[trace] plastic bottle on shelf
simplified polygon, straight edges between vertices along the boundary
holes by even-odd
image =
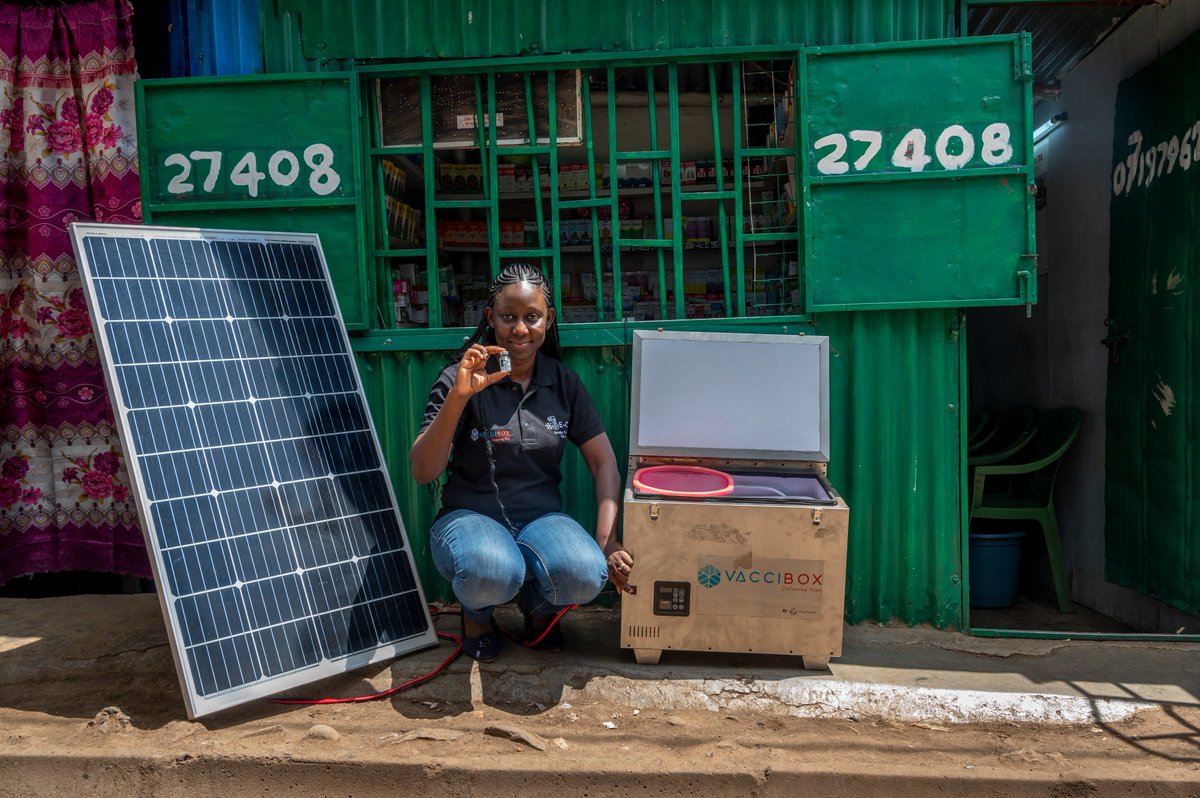
[[[410,295],[410,285],[408,281],[403,279],[393,279],[393,299],[395,324],[400,325],[405,324],[409,322]]]

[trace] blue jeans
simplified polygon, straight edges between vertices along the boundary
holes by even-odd
[[[525,610],[535,616],[553,615],[567,605],[587,603],[597,596],[607,580],[607,562],[595,540],[572,518],[562,513],[551,513],[535,519],[515,533],[493,519],[473,511],[460,509],[448,513],[435,521],[429,534],[433,561],[440,574],[449,581],[466,617],[478,623],[488,623],[495,607],[518,596]]]

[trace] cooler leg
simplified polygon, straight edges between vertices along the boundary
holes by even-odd
[[[829,656],[802,655],[804,669],[809,670],[825,670],[828,668]]]
[[[659,649],[634,648],[635,659],[637,663],[654,665],[658,664],[663,650]]]

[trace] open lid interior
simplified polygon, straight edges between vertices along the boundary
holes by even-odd
[[[634,364],[630,428],[630,454],[637,456],[673,456],[797,462],[828,462],[828,337],[819,336],[643,331],[635,331],[633,345]]]

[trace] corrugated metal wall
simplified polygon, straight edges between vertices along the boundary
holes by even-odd
[[[931,310],[824,314],[817,318],[818,332],[831,337],[831,478],[852,508],[846,604],[848,622],[900,619],[910,624],[929,623],[937,627],[960,626],[962,618],[961,396],[965,378],[965,351],[958,310]]]
[[[813,331],[831,337],[831,481],[852,507],[846,615],[850,622],[897,619],[942,627],[958,625],[961,617],[959,467],[959,408],[961,341],[957,333],[957,310],[824,314]],[[421,418],[428,389],[449,356],[444,352],[367,353],[360,357],[362,374],[424,584],[431,596],[450,600],[452,596],[429,562],[426,533],[434,513],[432,493],[412,482],[406,454]],[[582,377],[601,412],[621,464],[625,463],[628,446],[629,383],[628,350],[622,347],[582,347],[568,350],[567,363]],[[568,511],[585,523],[595,515],[593,485],[582,460],[572,448],[565,471],[563,494]]]
[[[260,1],[270,4],[271,0],[184,0],[188,23],[187,27],[190,75],[239,75],[256,74],[263,70],[262,49],[260,31]]]
[[[899,620],[945,627],[961,624],[960,397],[964,366],[955,310],[822,314],[815,330],[831,337],[832,482],[852,506],[847,608],[849,622]],[[953,0],[916,0],[780,3],[775,0],[621,0],[598,4],[589,0],[497,0],[484,4],[447,0],[349,0],[276,0],[265,4],[263,18],[266,71],[316,71],[348,68],[354,59],[494,56],[573,50],[631,50],[780,43],[833,44],[946,37],[953,34]],[[422,576],[431,598],[451,598],[429,561],[425,537],[435,506],[427,489],[412,484],[406,455],[422,413],[428,387],[447,358],[445,351],[361,354],[363,376]],[[627,445],[629,377],[624,347],[570,349],[566,361],[582,376],[602,412],[622,463]],[[565,470],[564,496],[570,510],[584,521],[595,507],[591,484],[580,458],[573,452]]]
[[[149,78],[248,75],[264,72],[261,2],[269,4],[273,15],[273,0],[156,0],[136,3],[135,45],[141,78]]]
[[[649,50],[767,44],[841,44],[937,38],[953,35],[955,0],[806,0],[802,3],[767,0],[488,0],[268,0],[263,14],[267,71],[306,71],[347,67],[347,59],[388,59],[485,57],[556,52]]]

